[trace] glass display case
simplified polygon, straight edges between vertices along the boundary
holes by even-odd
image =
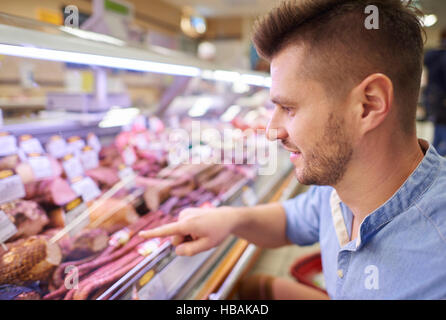
[[[28,297],[47,299],[226,299],[240,276],[258,252],[258,248],[232,236],[218,247],[193,257],[177,257],[168,239],[145,240],[138,236],[139,231],[175,221],[183,208],[228,205],[253,205],[292,196],[296,186],[291,182],[292,167],[285,152],[275,143],[266,140],[265,130],[271,110],[268,97],[269,75],[252,71],[226,69],[183,54],[153,47],[131,47],[119,39],[78,29],[50,25],[0,13],[0,107],[2,111],[2,126],[0,130],[0,235],[2,262],[0,266],[0,293],[13,290]]]

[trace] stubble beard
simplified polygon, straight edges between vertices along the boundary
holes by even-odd
[[[308,185],[328,185],[333,186],[339,183],[345,174],[348,165],[352,157],[353,152],[353,148],[346,132],[343,119],[337,119],[332,112],[329,118],[323,134],[319,141],[315,143],[313,149],[303,158],[304,166],[302,170],[296,169],[296,177],[301,184]]]

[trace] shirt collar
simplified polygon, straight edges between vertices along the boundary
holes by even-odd
[[[383,226],[389,222],[395,217],[410,208],[416,201],[420,199],[425,192],[434,182],[438,175],[440,168],[440,163],[442,158],[433,147],[427,141],[419,139],[420,147],[425,151],[425,156],[418,166],[410,176],[393,196],[373,212],[367,216],[361,224],[356,244],[357,248],[364,243]],[[340,225],[338,208],[341,200],[334,189],[331,200],[332,213],[336,231],[341,247],[346,244],[345,233],[345,227],[341,228],[338,226]]]

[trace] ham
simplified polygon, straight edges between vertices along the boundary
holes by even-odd
[[[44,211],[36,202],[32,201],[21,200],[17,200],[12,202],[4,204],[0,206],[0,210],[4,211],[6,214],[15,225],[18,231],[15,235],[7,240],[12,241],[16,240],[20,238],[26,238],[30,236],[39,234],[49,222],[49,219]]]
[[[0,259],[0,284],[16,284],[20,285],[29,281],[47,281],[56,267],[61,261],[62,255],[59,246],[50,242],[45,236],[33,236],[25,240],[20,240],[9,247],[9,251],[3,253]]]

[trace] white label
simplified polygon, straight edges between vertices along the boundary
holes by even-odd
[[[56,139],[58,140],[53,140],[48,143],[47,146],[47,152],[57,159],[61,158],[67,154],[67,145],[65,140],[63,139]]]
[[[136,156],[134,151],[131,147],[127,147],[123,152],[122,156],[124,161],[127,166],[130,166],[134,164],[136,160]]]
[[[23,141],[20,144],[20,148],[27,154],[33,153],[37,153],[41,154],[45,152],[44,151],[41,144],[39,140],[35,138],[31,138],[31,139]]]
[[[118,172],[120,180],[128,179],[130,180],[128,184],[126,184],[125,188],[128,190],[132,189],[135,185],[135,179],[136,175],[132,168],[130,167],[126,167]]]
[[[33,172],[35,179],[40,179],[49,177],[53,176],[53,172],[51,164],[47,156],[39,156],[37,157],[29,157],[28,161],[33,171]]]
[[[84,202],[88,202],[98,197],[101,193],[100,189],[98,187],[92,179],[88,177],[86,177],[81,180],[71,185],[72,189],[76,192],[77,195],[82,196]]]
[[[0,179],[0,204],[12,201],[21,198],[25,197],[25,189],[23,183],[19,175],[14,175],[6,178]]]
[[[10,238],[17,233],[18,230],[14,224],[2,210],[0,210],[0,243],[2,243],[6,241]]]
[[[167,293],[163,282],[160,276],[155,275],[149,283],[139,290],[138,295],[141,301],[142,300],[167,300]]]
[[[63,161],[62,165],[67,176],[69,180],[73,180],[72,179],[83,175],[84,174],[84,170],[80,161],[77,157],[73,157],[65,161]]]
[[[84,201],[83,203],[79,205],[75,208],[65,213],[65,226],[67,226],[71,224],[75,219],[81,215],[85,214],[87,216],[86,217],[77,222],[75,227],[69,231],[70,236],[74,236],[84,229],[85,227],[89,225],[90,221],[90,216],[86,213],[88,209],[88,208]]]
[[[101,144],[97,136],[95,135],[91,135],[89,136],[88,137],[88,142],[87,140],[88,145],[94,149],[98,154],[101,149]]]
[[[7,135],[5,136],[1,136],[0,139],[0,156],[4,156],[13,154],[17,153],[17,140],[15,136],[11,135]]]
[[[68,144],[68,152],[76,155],[80,155],[82,149],[85,145],[85,142],[81,139],[73,141],[69,143]]]
[[[81,159],[84,170],[88,170],[90,169],[97,168],[99,165],[99,160],[97,152],[93,150],[88,150],[90,151],[84,151],[81,155]]]

